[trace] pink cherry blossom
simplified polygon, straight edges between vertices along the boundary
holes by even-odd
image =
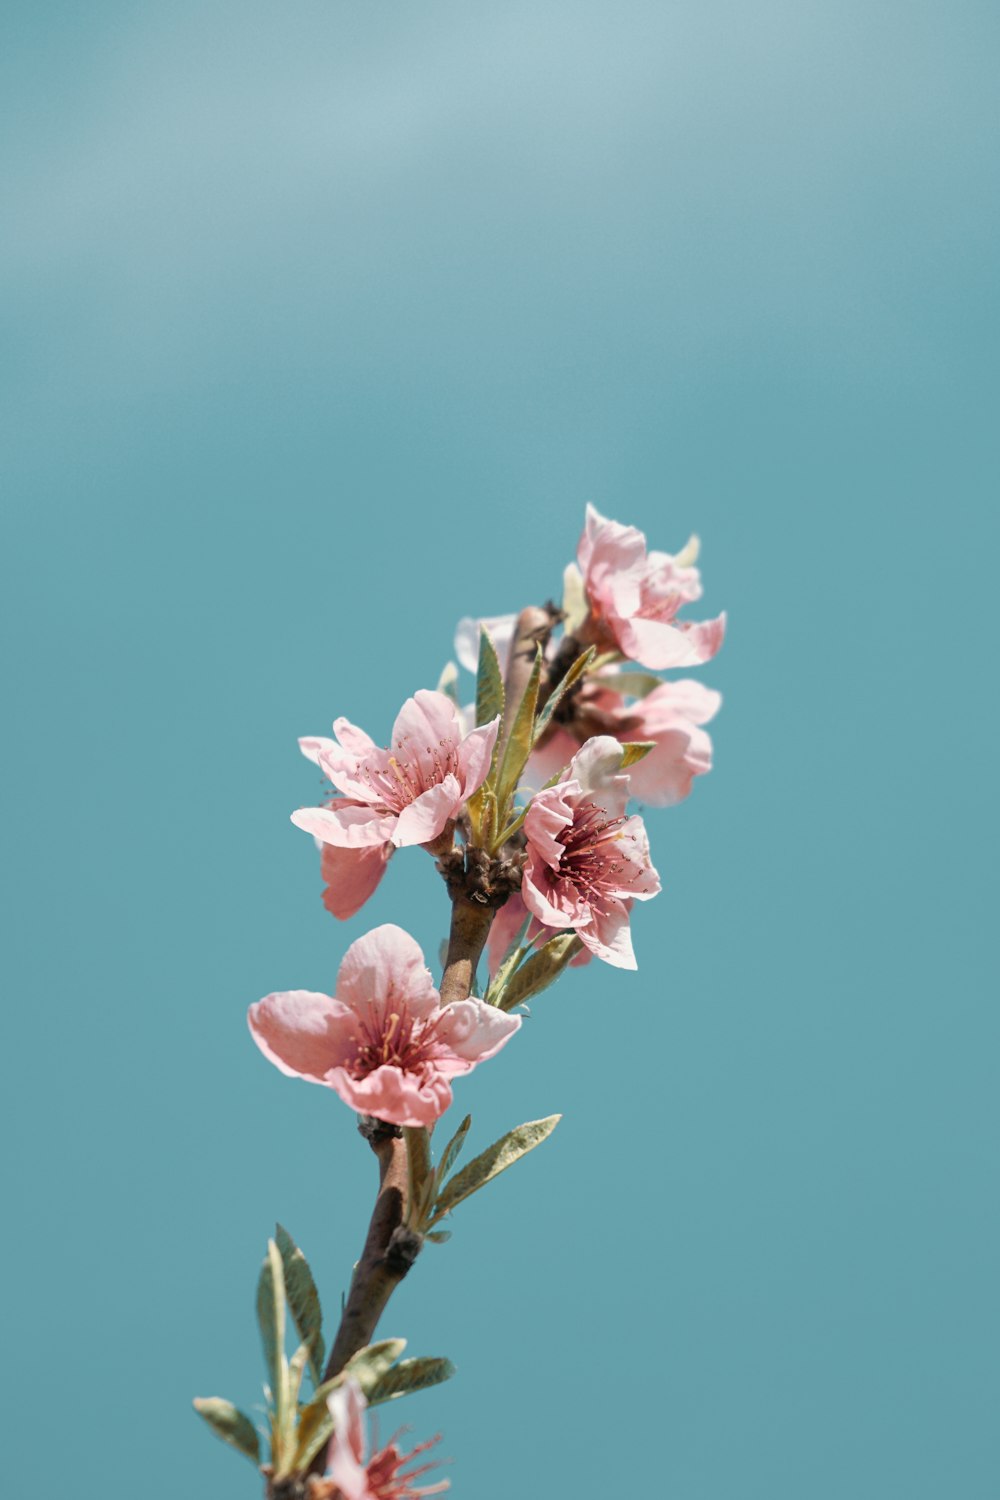
[[[526,923],[528,923],[522,946],[539,946],[553,936],[552,928],[544,924],[529,912],[520,893],[516,891],[498,911],[491,926],[486,949],[488,971],[492,979],[514,945]],[[590,962],[593,955],[588,948],[583,948],[570,962],[570,967],[581,967]]]
[[[328,1449],[326,1475],[338,1500],[418,1500],[422,1497],[440,1493],[449,1488],[449,1480],[443,1480],[428,1486],[415,1486],[414,1481],[435,1467],[432,1462],[410,1468],[414,1459],[431,1448],[440,1440],[438,1436],[419,1445],[407,1454],[401,1452],[395,1438],[369,1456],[364,1420],[367,1403],[357,1381],[350,1377],[328,1397],[328,1406],[334,1422],[334,1433]]]
[[[335,740],[313,738],[299,742],[305,754],[319,763],[341,795],[326,807],[298,809],[291,820],[325,844],[348,849],[424,844],[437,839],[488,775],[500,718],[465,735],[455,703],[443,693],[422,689],[404,704],[394,724],[391,747],[379,749],[367,734],[342,717],[334,723]]]
[[[712,767],[712,741],[702,726],[714,716],[721,703],[721,695],[692,679],[665,682],[639,701],[627,702],[623,695],[607,685],[613,678],[603,679],[599,673],[587,680],[572,701],[572,714],[534,753],[529,771],[534,782],[543,783],[567,765],[581,743],[593,735],[609,734],[621,742],[652,742],[655,747],[629,770],[632,797],[654,806],[672,805],[684,799],[690,792],[695,777],[707,773]]]
[[[629,775],[621,774],[622,748],[610,735],[590,739],[570,761],[567,779],[534,795],[524,825],[528,849],[521,890],[526,908],[547,926],[575,929],[588,950],[607,962],[622,968],[636,968],[629,925],[631,901],[649,899],[660,890],[660,880],[651,863],[644,825],[640,816],[626,816],[625,809],[630,792]]]
[[[707,661],[721,648],[725,630],[725,615],[700,623],[677,620],[679,608],[702,597],[699,570],[692,565],[698,546],[693,538],[684,553],[675,557],[658,551],[647,551],[644,533],[605,518],[589,504],[577,556],[590,613],[579,637],[618,649],[624,656],[652,669],[687,667]]]
[[[285,1074],[330,1087],[356,1111],[402,1126],[430,1126],[452,1102],[451,1080],[496,1054],[516,1031],[519,1021],[472,997],[442,1007],[420,947],[409,934],[389,923],[358,938],[348,949],[340,967],[334,996],[304,990],[272,993],[249,1008],[249,1026],[258,1048]]]

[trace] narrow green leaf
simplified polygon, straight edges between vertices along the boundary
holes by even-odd
[[[655,742],[623,742],[622,747],[623,755],[621,766],[623,771],[640,761],[655,747]]]
[[[535,744],[548,727],[555,711],[566,695],[587,671],[593,662],[596,652],[594,647],[590,647],[577,658],[562,679],[553,690],[536,721],[534,731]]]
[[[436,1170],[436,1176],[438,1183],[443,1182],[460,1153],[471,1125],[471,1115],[466,1115],[443,1151],[441,1158]]]
[[[281,1255],[274,1240],[268,1240],[268,1251],[262,1266],[257,1291],[257,1313],[272,1399],[277,1407],[283,1402],[284,1389],[285,1288]]]
[[[503,677],[494,644],[485,627],[481,627],[476,690],[476,725],[481,726],[490,722],[499,715],[503,714],[505,705]]]
[[[551,986],[559,977],[572,959],[581,950],[582,944],[575,931],[558,933],[527,959],[511,976],[497,996],[494,1002],[501,1010],[509,1011]]]
[[[304,1342],[298,1346],[289,1363],[289,1407],[293,1412],[298,1404],[304,1372],[309,1360],[309,1346]]]
[[[297,1430],[297,1442],[293,1472],[302,1472],[307,1470],[313,1458],[329,1440],[333,1430],[333,1424],[327,1404],[327,1395],[344,1381],[342,1375],[322,1387],[326,1393],[320,1400],[318,1393],[308,1405],[301,1409]]]
[[[433,1191],[430,1139],[427,1127],[407,1127],[403,1130],[407,1152],[408,1192],[407,1223],[418,1232],[423,1230],[425,1213],[429,1205],[428,1201]]]
[[[432,1226],[463,1201],[544,1141],[553,1132],[562,1115],[554,1115],[538,1121],[528,1122],[509,1132],[470,1163],[447,1183],[436,1203],[434,1217],[431,1221]]]
[[[421,1357],[401,1361],[376,1383],[368,1397],[369,1405],[376,1405],[441,1383],[451,1378],[455,1373],[455,1367],[447,1358]]]
[[[345,1367],[344,1373],[352,1375],[358,1382],[366,1396],[371,1388],[392,1366],[401,1356],[406,1346],[406,1339],[387,1339],[366,1347],[355,1354]]]
[[[310,1370],[315,1384],[319,1384],[324,1356],[324,1342],[322,1336],[322,1313],[318,1291],[306,1257],[283,1226],[278,1223],[274,1237],[282,1260],[284,1280],[289,1308],[300,1339],[308,1346]]]
[[[247,1457],[257,1466],[260,1461],[260,1447],[259,1436],[250,1418],[228,1401],[216,1397],[210,1398],[195,1398],[193,1405],[198,1413],[220,1439]]]
[[[517,785],[532,748],[534,725],[543,655],[540,645],[536,650],[534,665],[522,699],[517,708],[497,778],[497,794],[498,822],[505,816],[508,802]]]

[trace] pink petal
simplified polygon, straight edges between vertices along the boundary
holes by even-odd
[[[419,946],[412,936],[394,924],[384,924],[359,937],[348,949],[341,964],[337,979],[336,996],[358,1014],[364,1015],[370,1002],[378,1004],[405,1003],[413,1015],[424,1018],[438,1007],[439,997]]]
[[[524,827],[529,848],[554,870],[558,868],[565,849],[558,836],[573,822],[572,799],[580,793],[579,783],[569,779],[537,794],[532,800],[526,816]],[[619,763],[622,756],[619,748]]]
[[[328,844],[322,845],[321,874],[326,886],[322,897],[324,906],[338,919],[345,920],[354,915],[372,895],[382,879],[394,848],[392,842],[358,849],[346,849]]]
[[[588,924],[591,920],[588,909],[579,899],[575,892],[565,889],[565,883],[554,886],[548,875],[548,870],[533,850],[529,850],[528,860],[523,873],[521,894],[527,909],[545,925],[559,928],[578,927]]]
[[[457,706],[448,696],[435,690],[421,689],[405,702],[395,721],[392,734],[392,747],[401,759],[418,762],[427,782],[436,781],[435,758],[438,764],[446,758],[445,750],[448,743],[456,753],[462,736]]]
[[[352,723],[346,717],[340,717],[335,720],[333,727],[335,735],[344,749],[361,758],[377,747],[371,737],[364,731]]]
[[[568,765],[579,746],[578,740],[560,725],[541,746],[533,751],[529,760],[525,779],[529,785],[540,788],[555,775],[563,772],[562,779],[568,779]]]
[[[345,1022],[353,1023],[353,1018],[344,1006],[335,999],[317,992],[297,990],[272,993],[249,1007],[248,1021],[252,1036],[260,1049],[283,1073],[319,1083],[325,1082],[330,1068],[340,1060],[344,1038]]]
[[[309,760],[318,765],[322,754],[332,751],[336,751],[337,747],[334,741],[328,738],[320,737],[300,737],[297,742],[301,752]]]
[[[589,738],[573,758],[569,766],[570,775],[577,780],[585,796],[590,796],[614,817],[622,814],[629,796],[629,776],[621,772],[623,753],[620,742],[608,734]]]
[[[646,900],[659,893],[661,886],[659,875],[651,863],[648,837],[643,819],[636,814],[627,819],[619,832],[617,848],[628,869],[628,879],[624,881],[619,894],[626,899]]]
[[[382,1065],[359,1081],[343,1068],[334,1069],[328,1076],[328,1081],[344,1102],[357,1111],[402,1126],[431,1126],[448,1108],[452,1101],[452,1090],[447,1078],[434,1066],[418,1074],[390,1065]]]
[[[395,815],[382,813],[370,806],[345,800],[326,808],[301,808],[291,814],[291,821],[298,827],[310,833],[322,843],[344,848],[359,849],[391,841],[397,819]]]
[[[672,623],[635,617],[616,621],[616,634],[623,651],[632,659],[644,666],[657,670],[697,666],[712,658],[722,645],[725,632],[725,614],[714,620],[698,624]]]
[[[400,813],[392,837],[397,848],[431,842],[443,832],[449,820],[457,816],[465,799],[459,782],[453,774],[448,774],[441,783],[423,792]]]
[[[333,1482],[345,1500],[366,1500],[368,1489],[365,1465],[367,1447],[365,1437],[364,1414],[367,1403],[356,1380],[351,1378],[329,1395],[327,1403],[334,1425],[334,1433],[328,1450],[326,1474]]]
[[[461,743],[458,753],[459,769],[464,799],[469,798],[480,788],[488,775],[500,724],[499,714],[493,721],[470,732]]]
[[[463,1065],[461,1071],[496,1055],[520,1026],[520,1018],[503,1012],[481,1000],[471,998],[446,1005],[437,1029],[437,1038],[448,1046]],[[447,1067],[448,1059],[438,1059],[435,1064],[438,1068]]]
[[[589,950],[604,961],[616,967],[633,970],[637,968],[632,942],[628,911],[621,903],[611,901],[601,913],[595,911],[593,925],[578,929],[578,935]]]
[[[689,723],[687,727],[664,731],[657,735],[654,749],[641,761],[630,768],[631,792],[636,799],[654,806],[674,805],[689,795],[695,777],[708,772],[712,765],[712,741],[705,731]]]

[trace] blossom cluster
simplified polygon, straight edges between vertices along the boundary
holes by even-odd
[[[680,619],[680,611],[702,595],[695,538],[676,556],[648,549],[642,532],[606,519],[590,506],[574,563],[567,567],[560,635],[554,627],[543,644],[550,693],[584,651],[590,659],[532,746],[517,793],[513,833],[494,853],[517,864],[521,885],[498,911],[488,950],[494,973],[527,922],[526,945],[571,930],[583,954],[622,968],[636,968],[630,921],[634,902],[650,900],[661,889],[642,815],[627,810],[631,799],[659,807],[682,800],[712,764],[712,745],[704,726],[719,709],[720,695],[692,678],[661,680],[650,671],[685,668],[710,660],[723,643],[725,615],[701,623]],[[385,925],[360,938],[347,950],[333,996],[303,990],[271,994],[250,1008],[250,1028],[259,1047],[283,1072],[332,1087],[352,1108],[400,1126],[429,1125],[450,1105],[452,1080],[500,1051],[520,1022],[479,998],[442,1006],[416,942],[397,927]],[[396,849],[420,844],[433,852],[475,840],[468,809],[495,767],[500,715],[476,725],[474,709],[459,705],[453,666],[437,690],[419,689],[399,710],[387,748],[342,716],[333,723],[333,738],[303,737],[299,748],[328,776],[332,794],[322,806],[297,809],[291,820],[320,843],[325,907],[340,920],[353,916],[374,893]],[[517,615],[461,620],[455,638],[459,664],[476,671],[483,633],[490,638],[501,672],[509,671]],[[642,747],[642,755],[626,765],[626,747]]]

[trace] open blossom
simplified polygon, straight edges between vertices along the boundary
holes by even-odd
[[[334,996],[304,990],[272,993],[249,1008],[249,1026],[257,1046],[284,1074],[331,1087],[354,1110],[400,1126],[429,1126],[447,1110],[452,1100],[451,1080],[497,1053],[518,1028],[519,1020],[472,998],[442,1006],[420,948],[410,934],[388,923],[358,938],[347,950],[339,970]]]
[[[622,742],[652,742],[654,748],[629,770],[631,796],[653,806],[672,805],[684,799],[690,792],[695,777],[706,773],[712,768],[712,741],[702,726],[714,717],[721,703],[721,694],[692,679],[665,682],[639,701],[627,702],[625,696],[606,685],[599,674],[589,678],[571,701],[572,714],[533,753],[530,772],[535,782],[542,783],[565,767],[581,744],[594,735],[607,734]]]
[[[648,899],[660,890],[660,880],[650,861],[645,829],[640,816],[626,816],[625,809],[630,792],[630,776],[621,773],[622,746],[608,735],[591,738],[570,761],[567,779],[535,795],[523,826],[528,847],[521,892],[526,909],[548,926],[575,929],[588,950],[617,967],[636,968],[629,925],[631,901]]]
[[[647,549],[644,533],[605,518],[590,504],[576,555],[590,612],[580,637],[620,651],[624,656],[654,670],[687,667],[708,661],[721,648],[725,630],[725,615],[700,623],[677,620],[679,608],[702,597],[699,571],[693,564],[698,551],[695,538],[678,557]]]
[[[366,733],[342,717],[334,723],[335,739],[300,740],[302,751],[319,764],[341,795],[324,807],[298,809],[291,820],[323,843],[351,850],[391,844],[397,847],[431,842],[442,833],[488,776],[500,718],[465,735],[456,705],[443,692],[420,690],[404,704],[395,721],[390,748],[380,749]]]
[[[394,1439],[369,1456],[365,1428],[366,1401],[356,1380],[350,1378],[329,1396],[328,1405],[334,1424],[334,1433],[328,1449],[325,1477],[329,1483],[331,1500],[418,1500],[422,1497],[440,1493],[449,1487],[449,1480],[442,1480],[432,1485],[416,1486],[413,1482],[436,1466],[431,1462],[412,1468],[413,1460],[430,1449],[440,1438],[434,1438],[419,1445],[407,1454],[403,1454]]]

